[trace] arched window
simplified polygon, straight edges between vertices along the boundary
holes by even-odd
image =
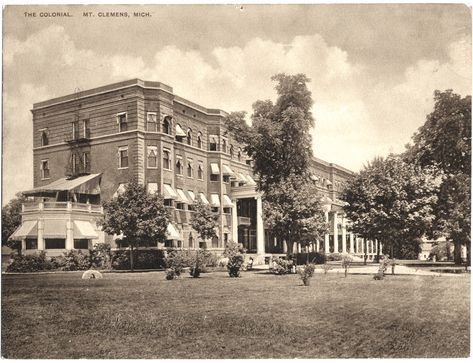
[[[187,131],[187,135],[186,140],[187,138],[187,143],[188,145],[192,145],[192,130],[189,128]]]
[[[198,168],[198,178],[199,180],[203,180],[203,169],[202,165],[199,165]]]
[[[190,162],[188,162],[187,167],[187,177],[188,177],[192,178],[193,176],[193,172],[192,163]]]
[[[233,145],[230,145],[230,158],[233,158],[234,154],[234,149]]]
[[[46,131],[43,131],[41,135],[41,146],[47,146],[49,143],[48,135],[47,135]]]
[[[171,125],[170,116],[165,116],[163,122],[163,133],[171,135]]]
[[[202,149],[202,136],[201,132],[199,132],[197,138],[197,147],[201,149]]]
[[[220,150],[224,153],[228,152],[227,151],[227,143],[226,139],[222,139],[222,150]]]
[[[179,158],[176,162],[176,174],[181,175],[183,174],[183,169],[182,160],[180,159]]]

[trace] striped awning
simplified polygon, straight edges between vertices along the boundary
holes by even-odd
[[[250,185],[256,185],[256,183],[254,179],[249,175],[246,175],[246,177]]]
[[[199,194],[200,199],[203,203],[208,205],[209,204],[210,204],[206,197],[203,193],[199,193],[198,196]]]
[[[66,238],[66,220],[64,219],[50,219],[52,220],[46,219],[48,220],[44,220],[44,227],[43,236],[46,238]]]
[[[219,195],[217,194],[211,194],[210,197],[210,203],[212,207],[220,207],[220,202]]]
[[[74,238],[91,239],[99,238],[98,237],[98,235],[91,223],[89,221],[85,221],[75,220],[74,222],[73,231],[74,235],[73,233]]]
[[[67,191],[81,194],[98,195],[101,193],[100,186],[102,173],[97,174],[93,174],[81,176],[74,178],[62,178],[55,181],[47,185],[38,187],[28,191],[22,193],[28,196],[38,196],[44,193],[55,193],[59,191]]]
[[[220,173],[219,167],[217,163],[210,163],[211,169],[211,174],[217,175],[221,174]]]
[[[30,237],[37,237],[37,221],[24,221],[10,237],[9,239],[14,240],[21,240]]]
[[[225,194],[223,196],[223,207],[233,207],[234,205],[231,200],[229,196]]]
[[[185,137],[187,136],[185,132],[184,132],[179,124],[176,124],[176,136],[179,137]]]
[[[244,174],[240,173],[237,173],[238,177],[238,181],[242,183],[248,183],[248,181]]]
[[[164,194],[164,199],[177,199],[177,195],[173,188],[168,184],[163,184]]]
[[[222,169],[222,174],[225,175],[230,175],[230,176],[234,175],[234,173],[230,167],[228,165],[224,164],[222,166],[223,171]]]
[[[179,233],[176,228],[173,224],[169,223],[167,227],[166,236],[167,239],[174,240],[182,240],[182,239]]]
[[[190,202],[189,200],[182,189],[177,188],[176,190],[177,192],[177,197],[178,195],[177,201],[184,203],[185,203],[189,204]]]
[[[190,200],[192,203],[195,202],[196,197],[193,191],[187,191],[188,194],[190,198]]]

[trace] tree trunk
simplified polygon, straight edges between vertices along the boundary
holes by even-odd
[[[455,239],[454,244],[454,262],[457,266],[458,265],[462,263],[461,251],[462,247],[461,241],[460,241],[457,239]]]
[[[391,247],[390,245],[391,252],[391,256],[392,262],[391,267],[392,271],[392,275],[396,274],[395,273],[395,269],[394,256],[394,246],[392,242],[391,243]]]
[[[293,255],[293,252],[294,242],[289,240],[286,240],[287,248],[287,257],[289,257]]]
[[[130,249],[130,266],[132,273],[134,270],[134,264],[133,251],[133,247],[131,244]]]
[[[376,240],[377,248],[376,262],[379,263],[380,259],[380,241],[378,240]]]

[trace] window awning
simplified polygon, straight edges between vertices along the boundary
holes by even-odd
[[[61,220],[54,219],[50,220],[44,220],[44,230],[43,232],[44,238],[66,238],[66,220]]]
[[[177,195],[176,193],[171,186],[172,185],[166,184],[164,184],[164,199],[177,199]]]
[[[249,175],[246,175],[246,177],[250,185],[256,185],[256,183],[254,179]]]
[[[212,207],[220,207],[220,202],[219,195],[217,194],[212,194],[211,193],[210,198],[211,203],[210,203]]]
[[[184,203],[185,203],[189,204],[190,202],[189,200],[182,189],[176,189],[178,198],[177,197],[177,201]]]
[[[219,167],[217,163],[210,163],[211,169],[211,174],[217,175],[221,174],[220,173]]]
[[[24,221],[10,237],[9,239],[14,240],[21,240],[30,237],[37,237],[37,221]]]
[[[318,181],[319,179],[315,174],[311,174],[310,179],[314,181]]]
[[[173,224],[169,223],[167,227],[166,236],[167,239],[174,240],[182,240],[181,236],[180,235],[177,230]]]
[[[187,136],[185,132],[183,130],[179,124],[176,124],[176,136],[179,137],[185,137]]]
[[[332,182],[330,180],[326,179],[326,184],[327,186],[332,185]]]
[[[81,176],[72,179],[64,178],[59,179],[47,185],[38,187],[28,191],[22,193],[28,196],[38,196],[44,193],[55,193],[59,191],[67,191],[81,194],[98,195],[100,194],[101,173],[97,174],[93,174]]]
[[[98,235],[91,223],[89,221],[85,221],[75,220],[74,223],[73,229],[73,233],[74,239],[78,238],[87,239],[93,239],[98,238]]]
[[[199,193],[199,196],[201,200],[203,203],[208,205],[209,204],[210,204],[206,197],[203,193]]]
[[[223,207],[233,207],[234,205],[231,200],[229,196],[225,194],[223,196]]]
[[[228,165],[224,164],[222,166],[223,171],[222,169],[222,174],[225,175],[232,175],[230,176],[234,175],[234,173],[230,167]]]
[[[238,179],[239,182],[244,183],[248,183],[248,181],[246,177],[241,173],[237,173]]]
[[[196,197],[193,191],[187,191],[188,194],[190,198],[191,202],[195,202]]]

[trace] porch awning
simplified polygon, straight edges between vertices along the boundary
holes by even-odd
[[[168,184],[164,184],[164,199],[177,199],[177,195],[173,188]]]
[[[73,230],[73,234],[74,238],[90,239],[94,239],[99,237],[92,225],[89,221],[85,221],[75,220],[74,223]]]
[[[179,124],[176,124],[176,136],[179,137],[185,137],[187,136],[185,132],[183,130]]]
[[[224,164],[222,166],[223,171],[222,169],[222,174],[225,175],[230,175],[230,176],[234,175],[234,173],[230,167],[228,165]]]
[[[182,239],[176,228],[175,228],[173,224],[169,223],[167,227],[166,236],[167,239],[174,240],[182,240]]]
[[[21,240],[30,237],[37,237],[37,221],[24,221],[10,237],[9,239],[14,240]]]
[[[203,203],[208,205],[209,204],[210,204],[206,197],[203,193],[199,193],[199,196],[201,200]]]
[[[176,189],[178,197],[178,199],[176,199],[180,202],[189,204],[190,202],[189,200],[182,189]]]
[[[101,173],[97,174],[93,174],[81,176],[72,179],[64,178],[59,179],[47,185],[38,187],[28,191],[22,193],[29,196],[41,195],[43,193],[55,193],[61,191],[67,191],[81,194],[98,195],[100,194]]]
[[[212,194],[211,193],[210,198],[211,203],[210,203],[212,207],[220,207],[220,202],[219,195],[217,194]]]
[[[66,238],[66,220],[61,220],[54,219],[50,220],[44,220],[44,229],[43,234],[45,238]]]
[[[221,174],[220,173],[219,167],[217,163],[210,163],[211,169],[211,174],[217,175]]]
[[[231,200],[229,196],[225,194],[223,196],[223,207],[233,207],[234,205]]]

